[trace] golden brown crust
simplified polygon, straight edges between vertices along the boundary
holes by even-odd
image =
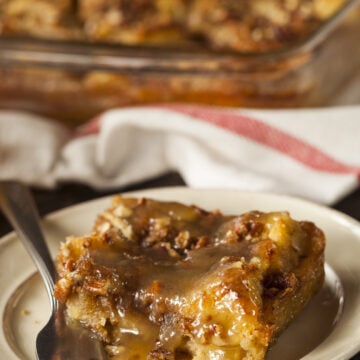
[[[183,0],[161,1],[163,0],[105,0],[101,1],[95,0],[79,0],[79,15],[84,25],[84,32],[86,37],[93,40],[100,39],[117,42],[125,44],[139,44],[170,43],[178,40],[183,37],[183,32],[181,20],[185,15],[185,5]]]
[[[112,207],[98,216],[92,235],[81,237],[71,237],[61,246],[57,263],[60,280],[56,284],[55,295],[61,302],[66,303],[69,317],[81,322],[106,343],[108,352],[120,359],[182,359],[204,360],[212,358],[232,360],[262,360],[272,342],[305,305],[322,284],[324,276],[324,251],[325,241],[323,233],[312,223],[293,221],[287,212],[265,213],[254,211],[238,216],[224,216],[218,211],[209,212],[193,206],[142,199],[115,197]]]
[[[317,28],[325,20],[335,13],[344,1],[340,0],[296,0],[292,1],[282,0],[257,0],[243,1],[221,0],[195,0],[189,15],[189,26],[192,32],[197,33],[205,38],[211,47],[219,49],[230,49],[242,52],[263,52],[275,50],[290,44],[294,44],[307,36]]]
[[[73,9],[74,4],[72,0],[59,0],[55,1],[49,0],[2,0],[0,3],[0,33],[20,34],[29,35],[42,38],[67,39],[76,39],[80,37],[80,32]]]
[[[16,33],[31,34],[38,37],[97,40],[134,45],[162,44],[173,47],[177,44],[207,44],[210,48],[250,52],[260,52],[278,49],[289,44],[294,44],[308,35],[338,10],[345,0],[250,0],[244,1],[222,0],[64,0],[57,1],[45,0],[1,0],[0,5],[2,31],[6,33]]]

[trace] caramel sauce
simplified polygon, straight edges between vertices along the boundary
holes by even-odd
[[[179,333],[173,323],[167,328],[163,326],[164,322],[163,315],[168,316],[172,313],[179,313],[182,306],[188,306],[188,295],[192,289],[206,279],[208,274],[216,270],[222,260],[227,259],[234,261],[244,259],[248,262],[251,258],[251,245],[243,243],[231,244],[224,244],[219,246],[188,251],[185,257],[179,260],[168,255],[164,249],[139,249],[136,245],[125,252],[121,249],[98,249],[90,252],[90,256],[96,264],[111,270],[116,275],[124,290],[117,304],[118,312],[125,321],[123,325],[119,327],[118,339],[111,339],[116,343],[126,344],[126,352],[122,353],[123,357],[128,350],[131,354],[134,349],[138,349],[137,343],[146,348],[145,353],[149,352],[156,342],[162,346],[168,347],[172,342],[179,343]],[[126,328],[127,316],[132,319]],[[163,325],[161,330],[159,324]]]

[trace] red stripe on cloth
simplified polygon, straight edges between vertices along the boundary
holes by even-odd
[[[215,109],[210,107],[187,105],[164,105],[159,108],[164,108],[191,116],[199,120],[202,120],[245,137],[276,150],[294,159],[312,169],[325,172],[341,174],[352,174],[357,175],[360,179],[360,168],[349,166],[333,158],[314,146],[303,141],[281,130],[275,128],[259,120],[245,116]]]
[[[100,131],[102,117],[102,113],[85,124],[77,128],[76,131],[75,135],[76,137],[80,137],[90,135],[98,134]]]

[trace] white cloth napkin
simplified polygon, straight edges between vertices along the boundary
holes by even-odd
[[[292,194],[328,204],[335,202],[358,186],[360,174],[360,106],[302,110],[260,110],[230,109],[190,105],[161,105],[110,110],[80,128],[74,133],[59,124],[40,117],[21,112],[7,111],[0,112],[0,178],[16,178],[34,185],[51,187],[62,181],[74,181],[88,184],[99,189],[113,188],[144,180],[171,170],[178,171],[189,186],[203,188],[231,188]]]

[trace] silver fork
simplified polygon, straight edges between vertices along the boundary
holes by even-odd
[[[54,284],[56,274],[55,267],[41,230],[39,223],[39,217],[33,200],[30,192],[27,187],[18,182],[12,181],[0,181],[0,205],[5,215],[17,233],[19,237],[35,264],[44,282],[51,306],[52,314],[48,322],[37,336],[36,340],[37,360],[95,360],[106,359],[102,344],[90,336],[89,332],[78,325],[74,324],[67,324],[64,318],[64,309],[53,296]]]

